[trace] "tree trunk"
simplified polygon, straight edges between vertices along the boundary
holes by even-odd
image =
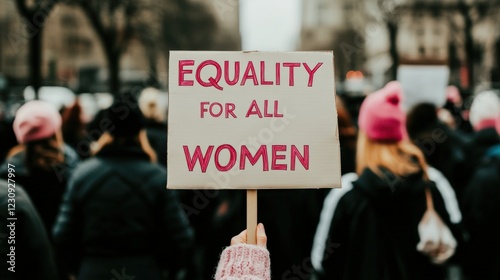
[[[397,33],[398,29],[396,24],[392,22],[388,22],[387,25],[389,33],[390,48],[389,52],[393,63],[391,67],[390,73],[391,75],[391,80],[396,80],[397,76],[397,71],[399,63],[399,57],[397,47]]]
[[[496,63],[495,64],[496,66],[491,76],[491,80],[494,85],[496,86],[500,86],[500,38],[497,38],[497,40],[495,46]]]
[[[472,20],[469,15],[469,7],[462,1],[460,4],[459,8],[465,23],[464,29],[465,43],[466,65],[468,73],[468,83],[469,89],[473,89],[475,81],[474,78],[474,42],[472,32],[473,24]]]
[[[150,87],[160,88],[160,84],[158,79],[157,66],[156,61],[157,63],[157,55],[155,51],[154,50],[150,50],[148,56],[149,70],[148,77],[147,86]]]
[[[39,98],[38,94],[39,90],[42,85],[42,36],[42,28],[39,27],[37,32],[34,35],[29,41],[30,63],[30,83],[34,90],[35,94],[35,99]]]
[[[120,69],[119,65],[120,55],[118,52],[109,51],[107,52],[108,72],[108,76],[109,90],[110,92],[115,98],[119,96],[120,86],[120,82],[119,73]]]

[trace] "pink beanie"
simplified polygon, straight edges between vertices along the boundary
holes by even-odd
[[[26,103],[17,110],[13,124],[13,128],[18,142],[22,144],[29,142],[46,138],[51,136],[61,129],[62,121],[60,114],[53,105],[45,101],[35,100]]]
[[[387,84],[384,88],[367,96],[361,106],[358,121],[360,130],[364,131],[369,139],[383,141],[400,141],[406,136],[405,125],[405,115],[400,105],[402,98],[402,88],[399,82],[393,81]]]

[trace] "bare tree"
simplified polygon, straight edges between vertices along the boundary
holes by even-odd
[[[15,0],[16,6],[23,20],[24,29],[30,30],[29,35],[29,58],[30,84],[34,89],[36,98],[38,98],[38,91],[42,84],[42,75],[41,71],[42,57],[42,40],[43,28],[46,21],[54,7],[57,3],[56,0]]]
[[[213,14],[204,3],[196,2],[189,0],[177,0],[171,2],[166,8],[162,17],[161,25],[163,37],[163,43],[168,50],[176,49],[179,50],[209,50],[213,48],[216,36],[217,28],[217,23]]]
[[[104,50],[106,56],[109,75],[109,89],[112,94],[117,95],[120,88],[120,80],[119,76],[120,66],[120,59],[122,55],[126,50],[137,31],[137,27],[141,21],[141,14],[145,8],[142,1],[132,0],[75,0],[69,1],[81,7],[88,18],[100,41]]]

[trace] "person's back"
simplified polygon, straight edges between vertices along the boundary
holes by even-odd
[[[8,182],[0,179],[0,219],[5,222],[0,229],[0,279],[5,280],[20,280],[31,279],[52,280],[57,279],[57,273],[55,261],[48,235],[38,214],[27,195],[19,184],[14,180]],[[16,218],[11,220],[8,218]]]
[[[428,257],[417,251],[416,247],[420,239],[418,231],[418,225],[426,210],[425,195],[425,187],[431,188],[434,204],[438,213],[449,224],[448,217],[440,195],[435,188],[433,183],[424,181],[421,173],[417,173],[404,178],[398,177],[385,170],[383,179],[369,169],[365,169],[358,180],[353,183],[353,189],[344,195],[339,202],[332,221],[328,244],[338,244],[336,248],[326,248],[323,266],[325,273],[325,279],[444,279],[443,269],[431,264]]]
[[[15,166],[16,174],[16,181],[23,186],[41,217],[47,231],[50,232],[55,221],[67,183],[72,171],[79,162],[76,152],[65,144],[61,136],[61,117],[54,106],[42,101],[31,101],[22,106],[16,113],[16,118],[13,124],[13,128],[20,145],[12,149],[5,161],[0,167],[0,175],[5,179],[10,165]]]
[[[434,184],[428,179],[427,168],[423,153],[406,138],[405,117],[400,104],[402,96],[402,87],[396,82],[391,82],[382,89],[368,96],[361,106],[359,118],[359,131],[357,144],[356,171],[360,177],[353,184],[353,189],[347,192],[339,201],[334,213],[325,245],[322,265],[324,272],[323,279],[375,280],[418,279],[444,279],[443,270],[431,264],[431,260],[438,262],[443,262],[453,255],[457,243],[446,226],[450,222],[443,201]]]
[[[54,237],[58,251],[65,260],[73,260],[72,264],[66,264],[78,275],[78,279],[99,279],[112,276],[111,271],[115,268],[119,275],[121,267],[127,267],[126,274],[146,279],[161,279],[161,274],[169,269],[178,269],[185,258],[193,238],[192,230],[184,214],[179,206],[178,200],[174,192],[166,190],[166,170],[154,162],[154,153],[148,145],[140,113],[131,108],[127,117],[121,122],[120,115],[113,112],[112,106],[107,116],[113,124],[113,129],[104,133],[97,143],[98,150],[94,158],[89,159],[76,169],[70,181],[69,189],[65,197],[54,232]],[[129,106],[117,101],[123,106]]]
[[[472,279],[500,279],[500,256],[498,252],[500,249],[500,227],[496,225],[500,216],[500,144],[491,148],[486,154],[477,168],[466,189],[463,203],[464,223],[469,236],[466,248],[466,259],[464,263],[465,271],[466,275]]]
[[[496,145],[500,144],[500,137],[495,128],[496,119],[500,111],[500,99],[497,94],[491,91],[485,91],[487,92],[482,92],[475,97],[470,110],[470,120],[474,129],[474,133],[471,140],[466,147],[467,164],[465,171],[467,178],[465,184],[469,181],[473,175],[475,168],[479,165],[487,150]]]

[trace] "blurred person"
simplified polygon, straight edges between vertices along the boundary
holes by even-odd
[[[7,224],[0,226],[0,279],[5,280],[24,280],[29,279],[52,280],[58,279],[55,260],[50,242],[45,227],[38,214],[26,193],[20,185],[16,183],[12,186],[6,180],[0,180],[0,219]],[[9,210],[12,204],[8,189],[9,187],[15,189],[15,216],[9,215]],[[13,222],[6,220],[13,217],[18,219],[13,221],[15,227],[8,227]],[[11,251],[12,245],[15,250],[13,254]],[[11,254],[15,255],[13,261],[11,259]],[[12,230],[16,235],[10,234]],[[7,238],[14,235],[13,239]],[[12,266],[12,270],[8,269]]]
[[[467,258],[464,262],[464,270],[468,279],[483,279],[487,280],[500,279],[500,256],[498,253],[500,250],[500,229],[497,225],[500,214],[500,144],[496,144],[488,149],[480,161],[467,187],[463,199],[464,211],[464,223],[468,233],[469,237],[466,248],[466,254]],[[496,124],[498,133],[500,134],[500,114]]]
[[[155,151],[158,157],[158,162],[166,167],[167,159],[167,136],[166,113],[166,108],[162,108],[160,105],[160,96],[161,92],[157,89],[153,88],[146,88],[141,93],[139,99],[139,106],[145,118],[145,126],[147,135],[151,146]]]
[[[82,108],[77,98],[74,103],[63,111],[62,116],[62,127],[63,137],[66,143],[78,152],[78,144],[83,140],[84,136],[83,131],[85,127],[82,117]],[[78,153],[81,158],[85,158],[89,156],[84,153]]]
[[[469,170],[474,170],[474,167],[477,166],[480,160],[489,148],[500,143],[500,137],[495,128],[496,119],[500,111],[500,98],[495,92],[491,91],[480,92],[477,96],[475,96],[470,109],[469,118],[475,132],[474,133],[471,141],[467,149],[467,160],[469,163]]]
[[[108,124],[105,131],[94,147],[95,156],[85,161],[75,170],[64,198],[57,222],[53,230],[58,256],[63,262],[63,266],[81,280],[90,279],[109,279],[113,277],[112,272],[125,273],[139,279],[164,279],[164,275],[178,270],[184,263],[193,240],[193,231],[180,207],[176,192],[166,189],[166,169],[156,163],[156,155],[149,145],[144,127],[143,117],[138,107],[137,100],[129,94],[125,94],[105,111],[104,117]]]
[[[270,280],[270,259],[269,252],[266,248],[267,244],[267,236],[263,224],[261,223],[257,225],[256,232],[256,245],[247,244],[247,230],[245,230],[231,239],[231,246],[230,246],[223,250],[216,270],[215,279],[218,280],[234,280],[238,279],[257,280]]]
[[[63,142],[61,127],[62,122],[61,117],[56,108],[51,104],[45,101],[29,101],[17,110],[13,124],[13,128],[19,145],[13,148],[0,168],[0,176],[6,179],[9,164],[14,165],[16,172],[16,182],[22,185],[39,213],[48,232],[50,232],[56,218],[63,194],[72,171],[79,162],[76,152]]]
[[[2,138],[2,141],[0,141],[0,162],[4,161],[8,153],[11,149],[17,145],[17,142],[15,134],[13,128],[12,123],[12,119],[6,117],[5,112],[2,112],[2,107],[0,107],[0,134]]]
[[[336,102],[338,118],[339,135],[339,139],[341,152],[341,173],[346,174],[355,171],[355,152],[356,144],[357,130],[353,123],[351,118],[341,98],[336,94]]]
[[[456,242],[446,225],[451,223],[442,198],[434,183],[428,179],[427,166],[422,152],[406,139],[405,117],[400,105],[403,91],[399,83],[391,82],[379,91],[368,96],[360,108],[356,163],[356,168],[359,178],[352,183],[354,187],[339,199],[331,224],[327,240],[325,244],[322,266],[324,270],[323,279],[445,279],[445,268],[432,264],[445,262],[454,252]],[[437,243],[431,240],[443,242]]]
[[[440,121],[438,114],[438,110],[433,104],[427,103],[422,103],[414,106],[407,114],[406,127],[411,140],[423,153],[427,163],[441,172],[451,184],[460,199],[468,177],[466,177],[467,172],[466,155],[465,151],[466,141],[448,126]]]
[[[498,252],[500,248],[499,236],[500,232],[495,224],[497,223],[500,212],[499,204],[500,196],[499,188],[500,184],[500,157],[498,153],[492,153],[484,157],[482,162],[478,165],[466,191],[464,198],[464,220],[466,229],[469,235],[466,248],[466,259],[464,263],[464,270],[469,279],[500,279],[500,273],[499,266],[500,260],[498,256]]]
[[[444,109],[448,112],[451,118],[450,121],[451,121],[450,126],[462,137],[467,137],[472,131],[472,127],[468,119],[464,105],[461,90],[457,86],[453,85],[449,85],[446,89],[446,102],[442,109]]]

